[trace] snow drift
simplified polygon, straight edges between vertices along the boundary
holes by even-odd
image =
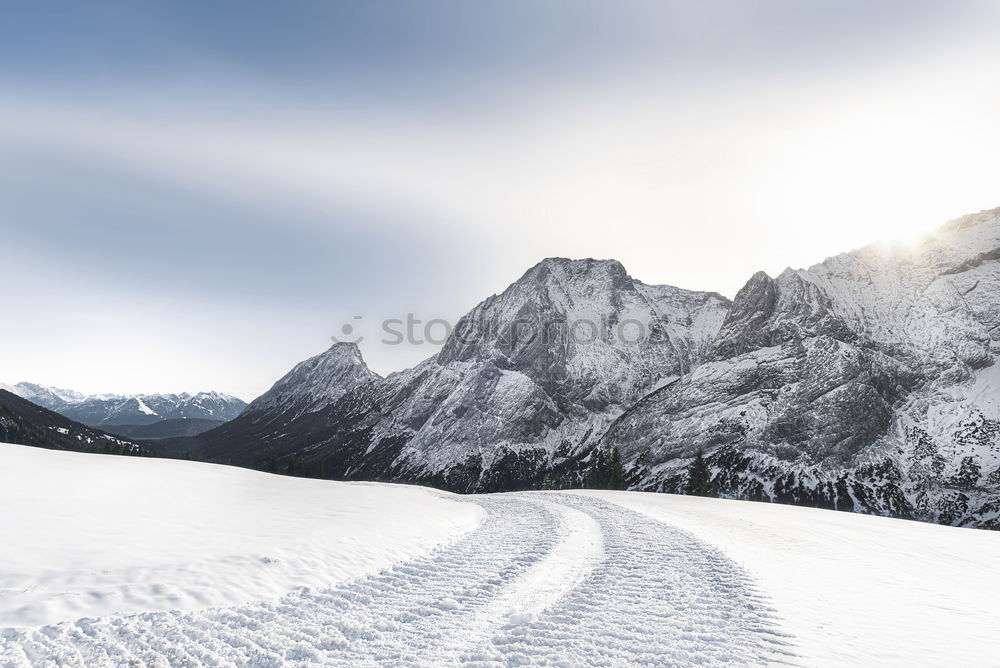
[[[325,586],[375,572],[394,563],[413,558],[474,528],[482,518],[479,507],[449,499],[450,495],[421,488],[396,485],[318,481],[275,476],[242,469],[182,461],[90,455],[0,444],[0,499],[4,520],[0,525],[0,626],[29,626],[122,612],[204,608],[230,605],[282,594],[302,586]]]

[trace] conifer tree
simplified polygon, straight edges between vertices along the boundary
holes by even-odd
[[[603,464],[604,457],[602,449],[598,448],[593,451],[590,465],[587,471],[586,480],[586,487],[590,489],[604,489],[606,482],[604,477]]]
[[[707,497],[711,497],[716,496],[715,487],[711,478],[711,471],[708,462],[703,456],[703,452],[699,450],[695,458],[687,468],[688,479],[683,492],[688,495]]]
[[[623,468],[620,453],[617,447],[609,448],[599,448],[594,451],[587,474],[586,483],[587,488],[594,489],[609,489],[620,490],[625,489]]]
[[[611,452],[609,466],[609,474],[608,489],[617,490],[625,490],[624,475],[620,452],[617,447],[612,447]]]

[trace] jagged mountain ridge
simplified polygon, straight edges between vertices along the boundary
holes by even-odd
[[[276,382],[268,392],[253,401],[248,408],[248,413],[259,414],[274,410],[289,411],[299,414],[314,412],[334,403],[351,389],[379,378],[364,362],[357,345],[345,344],[332,346],[328,351],[310,358],[298,364],[287,374]]]
[[[194,395],[186,393],[176,394],[141,395],[107,398],[102,397],[92,398],[58,409],[61,413],[72,419],[94,426],[127,425],[146,425],[166,420],[190,418],[227,421],[239,415],[246,405],[241,399],[215,392],[200,392]]]
[[[503,489],[536,484],[546,472],[586,454],[589,444],[617,415],[658,384],[688,372],[709,352],[711,339],[722,323],[729,301],[719,295],[644,284],[631,278],[617,261],[550,259],[537,264],[503,292],[484,301],[462,319],[440,353],[411,369],[379,378],[366,369],[355,346],[340,344],[297,367],[234,421],[175,448],[193,447],[200,457],[258,466],[295,456],[324,467],[326,475],[426,482],[464,491]],[[289,377],[300,377],[323,407],[307,413],[289,387]],[[330,379],[347,379],[346,386],[333,381],[319,389],[305,370],[323,368]],[[330,402],[331,387],[348,390]],[[577,332],[568,331],[569,324],[581,323]]]
[[[87,395],[74,391],[25,382],[20,382],[13,386],[4,386],[3,388],[31,402],[87,425],[97,427],[117,425],[146,425],[168,420],[191,418],[224,422],[239,415],[246,406],[245,402],[235,397],[217,392],[201,392],[193,395],[186,393],[174,394],[126,395],[109,394]]]

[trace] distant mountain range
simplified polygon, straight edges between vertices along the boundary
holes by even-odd
[[[203,392],[193,395],[187,394],[119,395],[114,394],[84,395],[76,391],[24,382],[12,386],[0,385],[0,389],[4,389],[25,399],[80,423],[123,435],[156,434],[150,438],[192,435],[220,425],[238,416],[247,404],[236,397],[215,392]],[[144,432],[135,427],[159,425]]]
[[[4,389],[0,389],[0,442],[79,452],[126,455],[153,455],[152,450],[132,441],[88,427],[38,405]]]
[[[230,423],[194,437],[163,442],[163,452],[278,471],[294,470],[327,477],[424,483],[462,492],[579,485],[595,448],[618,448],[632,489],[681,491],[687,465],[699,450],[708,457],[716,490],[727,497],[796,503],[979,527],[1000,528],[1000,257],[1000,209],[953,220],[916,246],[876,244],[829,259],[809,269],[754,274],[732,302],[718,294],[642,284],[615,261],[547,259],[466,315],[439,353],[416,367],[382,378],[367,368],[356,345],[339,344],[297,366]],[[524,323],[570,325],[589,322],[595,336],[522,336]],[[645,331],[646,338],[632,341],[621,333],[630,326]]]

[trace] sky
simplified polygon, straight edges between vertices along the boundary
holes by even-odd
[[[384,318],[455,319],[546,256],[618,258],[635,279],[733,295],[756,270],[777,274],[885,238],[908,239],[957,216],[1000,205],[1000,2],[863,1],[803,2],[798,0],[407,2],[382,1],[206,2],[133,0],[55,4],[12,0],[0,25],[0,347],[0,382],[32,381],[95,393],[224,391],[248,400],[260,394],[295,363],[322,350],[350,323],[370,366],[382,374],[407,367],[436,352],[433,344],[384,346],[377,325]]]

